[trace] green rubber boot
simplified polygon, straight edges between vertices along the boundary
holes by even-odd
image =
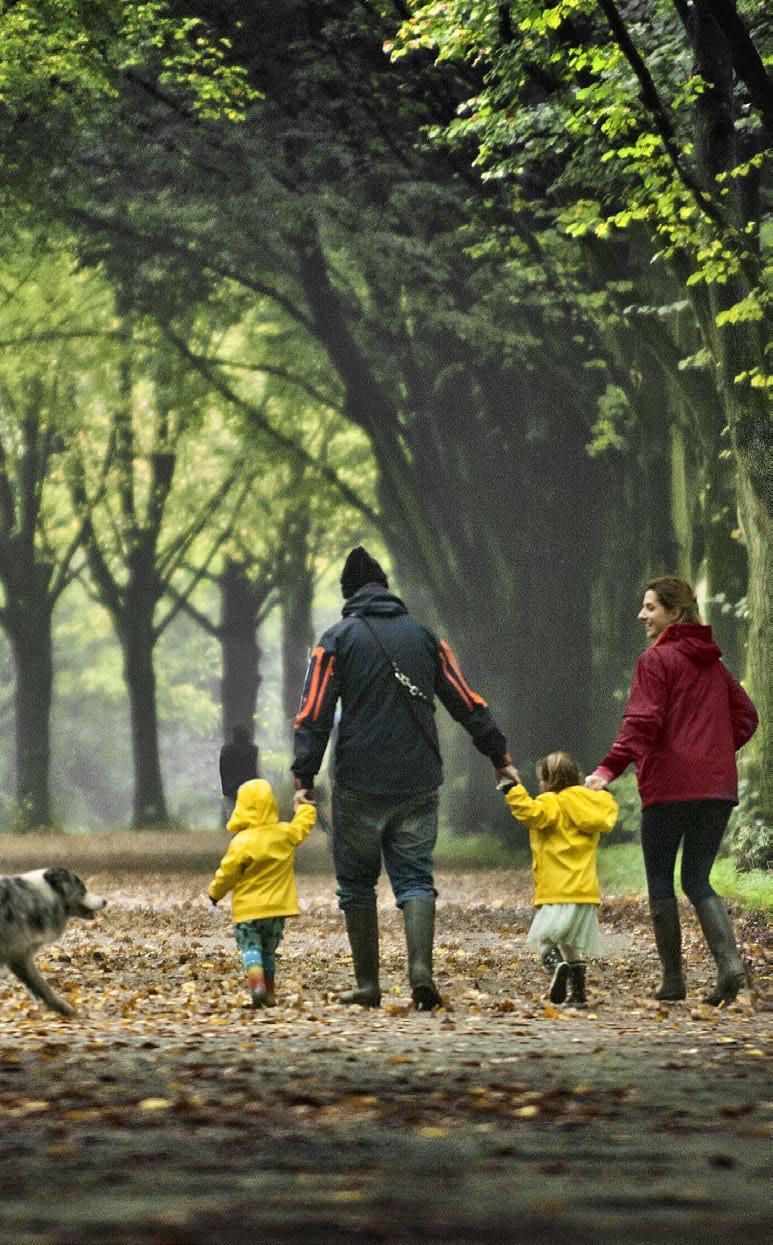
[[[414,1006],[421,1011],[428,1011],[437,1006],[442,1006],[442,999],[432,979],[432,961],[434,930],[435,900],[416,898],[404,901],[403,912],[408,958],[409,976]]]
[[[655,993],[655,999],[667,1001],[677,1001],[686,999],[686,984],[682,964],[682,950],[681,931],[677,900],[673,897],[661,900],[650,901],[650,910],[656,944],[663,971],[662,983]]]
[[[723,902],[718,895],[713,894],[694,906],[708,946],[717,964],[718,975],[716,988],[704,997],[704,1002],[716,1006],[734,1001],[746,981],[746,969],[738,952],[730,918]]]
[[[377,911],[375,906],[345,908],[346,927],[352,954],[354,972],[357,986],[340,996],[339,1001],[344,1004],[368,1007],[380,1007],[381,993],[379,986],[379,952]]]

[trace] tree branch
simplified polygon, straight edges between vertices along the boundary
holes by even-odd
[[[597,4],[604,14],[617,43],[639,83],[641,100],[652,118],[667,155],[676,173],[702,214],[725,233],[735,235],[735,230],[707,189],[701,185],[685,165],[666,105],[662,101],[655,83],[645,62],[632,40],[627,27],[613,0],[597,0]]]
[[[227,279],[273,301],[287,313],[292,320],[310,330],[312,326],[309,317],[287,297],[274,288],[246,275],[242,270],[233,269],[213,260],[198,250],[192,250],[171,242],[168,236],[163,238],[127,227],[123,221],[78,208],[70,208],[67,213],[72,220],[86,225],[92,229],[96,227],[116,236],[126,238],[134,242],[145,251],[173,256],[198,273],[209,271],[213,274]]]
[[[194,357],[203,362],[236,370],[240,370],[273,376],[283,379],[304,390],[312,399],[337,413],[341,413],[341,407],[335,403],[320,390],[308,382],[288,370],[277,366],[263,363],[253,364],[225,358],[218,356],[210,356],[206,358],[198,355]]]
[[[747,87],[752,104],[758,109],[769,135],[773,129],[773,86],[761,56],[733,0],[695,0],[697,6],[713,19],[723,36],[737,78]]]
[[[237,393],[208,363],[192,353],[185,342],[171,330],[165,330],[166,334],[181,353],[208,381],[213,388],[244,413],[253,425],[263,433],[292,459],[302,462],[334,487],[345,501],[369,519],[378,528],[382,527],[380,518],[337,474],[333,469],[317,460],[291,438],[275,429],[265,416],[264,411]]]

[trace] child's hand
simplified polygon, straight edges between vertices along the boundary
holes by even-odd
[[[296,813],[301,805],[308,804],[316,804],[313,795],[313,790],[302,789],[295,792],[293,799],[293,812]]]
[[[496,771],[497,785],[497,789],[505,792],[515,785],[521,782],[519,773],[514,765],[510,764]]]

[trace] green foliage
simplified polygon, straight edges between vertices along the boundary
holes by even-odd
[[[646,880],[641,849],[638,843],[619,843],[600,848],[597,857],[597,869],[602,895],[640,895],[646,892]]]
[[[693,50],[674,10],[653,0],[634,15],[625,14],[619,30],[609,25],[595,3],[573,0],[553,6],[535,0],[507,17],[519,31],[509,34],[503,25],[503,10],[490,3],[417,4],[389,51],[395,57],[430,47],[441,64],[451,60],[474,63],[483,84],[446,126],[435,126],[431,136],[459,147],[473,142],[488,176],[513,183],[517,209],[529,199],[535,220],[584,246],[589,238],[612,242],[617,231],[650,238],[656,260],[687,289],[745,283],[744,295],[714,314],[716,328],[760,320],[766,298],[760,276],[758,222],[748,215],[739,223],[739,187],[748,182],[745,204],[752,203],[764,160],[764,133],[755,118],[736,114],[746,129],[746,160],[728,158],[727,167],[709,171],[699,142],[706,94],[716,93],[715,85],[691,70]],[[715,335],[699,299],[692,298],[696,327],[712,352]]]
[[[761,168],[755,152],[727,160],[725,181],[708,179],[705,199],[692,190],[699,109],[710,99],[672,7],[650,0],[629,18],[673,124],[671,151],[596,3],[524,4],[515,15],[490,2],[419,5],[402,42],[393,40],[394,11],[331,3],[312,23],[291,5],[221,5],[217,37],[193,14],[207,6],[28,0],[0,32],[0,73],[5,93],[0,132],[8,204],[26,220],[63,222],[75,232],[78,257],[114,286],[93,322],[119,332],[130,306],[136,381],[132,390],[133,473],[123,472],[124,494],[136,493],[134,534],[118,509],[117,469],[94,519],[116,575],[147,521],[155,466],[177,455],[159,549],[167,554],[191,513],[248,441],[245,465],[259,480],[229,532],[228,551],[254,546],[260,560],[270,553],[291,491],[313,511],[320,565],[336,537],[379,514],[383,531],[427,603],[488,653],[497,674],[518,656],[525,704],[538,703],[539,673],[556,670],[545,636],[522,638],[540,584],[540,608],[550,617],[562,596],[554,569],[570,567],[571,588],[597,571],[572,522],[591,509],[580,488],[591,476],[582,448],[590,444],[595,481],[614,465],[629,495],[647,474],[649,446],[668,441],[668,420],[688,423],[702,467],[713,464],[723,424],[738,428],[736,407],[717,419],[717,394],[732,375],[744,415],[765,374],[755,350],[740,349],[729,371],[723,345],[761,327],[756,228],[751,212],[737,222],[741,201],[752,200]],[[107,446],[120,360],[114,351],[79,379],[80,443],[92,487],[100,477],[97,450]],[[191,711],[202,732],[213,717],[207,694],[181,666],[160,695]],[[157,362],[162,354],[174,400],[160,439]],[[751,148],[759,142],[759,127],[749,115],[737,118]],[[198,535],[186,552],[199,569],[208,556]],[[179,593],[190,583],[181,561],[169,583]],[[394,65],[377,55],[384,36],[399,59]],[[353,509],[346,514],[332,499],[347,489]],[[170,331],[187,365],[171,363]],[[433,70],[426,48],[435,48],[442,66]],[[478,581],[492,586],[481,609]]]
[[[732,843],[737,859],[738,871],[745,872],[753,870],[770,870],[773,865],[773,834],[762,816],[752,816],[739,813],[732,832]]]
[[[172,18],[164,2],[133,3],[122,0],[30,0],[5,7],[0,25],[0,100],[18,116],[24,108],[62,110],[77,120],[87,117],[92,109],[118,97],[117,74],[156,65],[160,87],[176,90],[202,120],[244,121],[245,110],[259,95],[247,82],[244,68],[229,61],[230,41],[213,38],[201,20]]]
[[[506,846],[497,835],[486,833],[461,837],[453,834],[448,825],[441,822],[435,856],[436,866],[440,868],[462,869],[495,868],[525,868],[529,866],[530,858],[528,846],[514,847]]]
[[[752,910],[773,911],[773,879],[767,870],[742,871],[733,857],[717,860],[711,874],[711,883],[724,898],[740,903],[744,907]],[[646,878],[641,850],[638,844],[618,844],[603,850],[598,854],[598,874],[603,893],[614,895],[646,895]],[[677,880],[679,866],[677,861]]]
[[[615,843],[638,838],[641,819],[641,802],[634,772],[627,771],[611,785],[610,791],[618,804],[619,811],[617,823],[609,835],[603,835],[601,842],[602,849],[608,843]]]
[[[769,913],[773,912],[773,878],[768,868],[748,868],[738,859],[731,857],[718,860],[712,870],[711,883],[724,898],[738,903],[748,909]]]
[[[739,805],[732,813],[726,844],[727,850],[735,854],[739,871],[747,872],[755,869],[770,870],[773,866],[773,831],[760,806],[760,794],[748,776],[748,757],[747,765],[741,774],[739,782]]]
[[[629,401],[623,389],[618,385],[609,383],[598,401],[598,415],[592,429],[592,438],[586,448],[591,459],[610,450],[624,451],[629,447],[626,438],[626,426],[630,423],[632,415]]]

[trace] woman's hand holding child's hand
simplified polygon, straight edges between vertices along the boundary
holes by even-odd
[[[608,780],[601,775],[596,773],[588,775],[585,779],[585,787],[595,791],[600,791],[606,788],[608,784]]]
[[[296,813],[301,805],[308,804],[315,804],[315,800],[313,798],[313,792],[306,789],[302,789],[295,792],[293,799],[293,813]]]

